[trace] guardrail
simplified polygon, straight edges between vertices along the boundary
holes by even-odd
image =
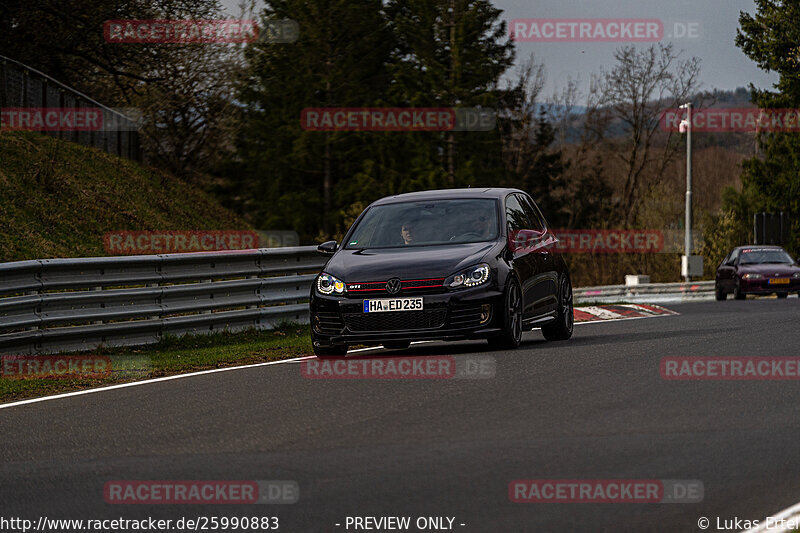
[[[94,349],[101,345],[108,346],[140,345],[157,342],[165,335],[201,334],[226,330],[269,329],[281,321],[308,322],[307,302],[312,282],[325,262],[313,246],[303,247],[122,257],[37,260],[0,264],[0,353],[31,354]]]
[[[596,302],[600,303],[609,302],[624,301],[634,303],[663,303],[710,299],[714,297],[714,281],[702,281],[691,283],[656,283],[633,285],[620,285],[574,288],[574,300],[579,303]]]
[[[139,256],[36,260],[0,264],[0,354],[34,354],[95,349],[99,346],[141,345],[157,342],[165,336],[272,328],[280,321],[308,322],[308,298],[313,280],[326,261],[313,246]],[[576,302],[628,301],[657,302],[711,297],[714,282],[699,282],[575,288]]]

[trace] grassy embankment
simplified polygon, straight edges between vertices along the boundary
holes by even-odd
[[[33,132],[0,132],[0,262],[59,257],[104,256],[103,236],[106,232],[122,230],[157,230],[252,229],[248,223],[219,204],[211,195],[167,173],[92,149]],[[20,379],[0,378],[0,402],[190,371],[282,359],[312,353],[307,327],[288,326],[278,331],[170,339],[149,347],[95,350],[91,354],[109,357],[113,363],[111,376],[103,379]],[[136,371],[112,372],[116,364],[124,370],[128,360]]]

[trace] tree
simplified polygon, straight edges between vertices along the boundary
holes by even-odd
[[[673,160],[680,146],[678,142],[670,142],[670,136],[657,143],[660,134],[659,121],[662,112],[667,109],[674,109],[686,102],[698,87],[699,59],[679,60],[680,53],[674,51],[672,45],[657,44],[641,51],[633,46],[625,46],[615,52],[616,63],[612,69],[593,76],[590,91],[587,115],[587,128],[595,137],[595,142],[600,143],[622,163],[624,171],[616,219],[628,227],[635,221],[643,190],[658,183]],[[623,132],[626,138],[624,142],[608,141],[607,136],[614,128]],[[644,183],[649,173],[652,182]]]
[[[294,19],[301,28],[297,42],[289,44],[261,42],[250,45],[246,51],[247,69],[238,86],[238,100],[241,104],[242,126],[237,141],[237,155],[226,171],[236,174],[235,188],[243,201],[245,210],[253,216],[257,224],[266,228],[289,227],[297,230],[304,239],[315,238],[320,231],[326,236],[334,235],[341,221],[343,208],[360,198],[337,198],[337,194],[355,174],[364,171],[364,159],[381,161],[392,156],[378,140],[382,134],[368,133],[306,131],[301,126],[301,111],[311,107],[367,107],[381,105],[389,84],[389,77],[385,67],[393,41],[380,0],[278,0],[268,3],[261,19]]]
[[[237,100],[241,105],[242,127],[237,143],[237,153],[224,171],[236,175],[234,193],[261,227],[289,226],[297,229],[304,240],[340,236],[357,211],[381,196],[444,186],[499,185],[509,177],[502,160],[501,131],[387,132],[306,131],[299,124],[303,108],[326,107],[503,107],[506,92],[498,88],[499,80],[514,56],[498,11],[485,1],[445,0],[395,0],[385,4],[380,0],[276,0],[268,3],[264,18],[292,18],[300,24],[299,40],[291,45],[256,43],[246,50],[246,74],[239,85]]]
[[[104,22],[112,20],[149,19],[217,19],[220,12],[220,0],[39,0],[33,4],[20,0],[9,0],[0,4],[0,50],[14,59],[39,70],[111,107],[131,107],[140,110],[144,120],[142,130],[146,156],[150,162],[185,177],[191,177],[217,163],[230,146],[232,84],[239,61],[239,45],[198,43],[188,44],[132,43],[109,42],[104,35]]]
[[[757,89],[751,85],[752,100],[762,109],[800,108],[800,18],[800,5],[794,2],[767,0],[756,0],[756,14],[740,13],[740,28],[737,32],[736,45],[764,71],[778,73],[779,79],[774,91]],[[744,162],[742,176],[743,189],[740,197],[731,192],[725,207],[727,211],[738,213],[739,223],[752,223],[753,213],[761,211],[773,212],[780,211],[789,212],[791,222],[789,250],[795,254],[800,253],[800,140],[797,133],[772,132],[760,134],[758,138],[759,146],[763,151],[763,157],[754,157]],[[743,204],[747,206],[746,212],[735,207]]]
[[[514,46],[507,36],[506,23],[500,19],[501,11],[486,0],[391,0],[386,7],[398,45],[390,67],[394,80],[389,98],[401,105],[433,107],[483,107],[497,110],[504,92],[497,87],[501,77],[514,61]],[[433,158],[429,172],[436,173],[437,167],[443,170],[450,187],[484,183],[500,179],[498,132],[450,132],[442,134],[419,135],[420,141],[430,146],[439,146],[429,152]]]

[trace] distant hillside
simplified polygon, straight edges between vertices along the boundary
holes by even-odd
[[[210,195],[164,172],[104,153],[98,150],[59,140],[37,132],[0,132],[0,262],[40,258],[94,256],[106,255],[103,248],[103,236],[105,232],[123,230],[165,230],[252,229],[245,221],[223,207]]]
[[[695,94],[690,100],[695,103],[695,107],[710,108],[746,108],[753,107],[748,89],[741,87],[734,90],[714,91],[707,91]],[[588,109],[584,106],[576,106],[571,108],[569,117],[564,117],[565,110],[564,106],[549,104],[543,104],[536,107],[537,111],[544,110],[560,122],[558,126],[564,129],[564,139],[567,144],[577,143],[581,140],[585,125],[585,114]],[[750,133],[704,133],[695,137],[694,142],[696,147],[708,147],[715,146],[738,150],[747,150],[752,147],[754,134]],[[605,133],[607,139],[624,138],[629,135],[629,125],[618,119],[614,119],[609,123]]]

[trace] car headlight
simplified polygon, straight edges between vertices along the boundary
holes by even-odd
[[[321,273],[317,279],[317,289],[320,293],[325,295],[338,294],[343,294],[345,291],[345,284],[340,280],[326,273]]]
[[[793,274],[793,278],[800,278],[800,272]]]
[[[450,288],[473,287],[486,283],[489,279],[491,270],[488,264],[482,263],[450,276],[445,281],[445,286]]]
[[[742,276],[743,279],[761,279],[763,276],[761,274],[755,273],[747,273]]]

